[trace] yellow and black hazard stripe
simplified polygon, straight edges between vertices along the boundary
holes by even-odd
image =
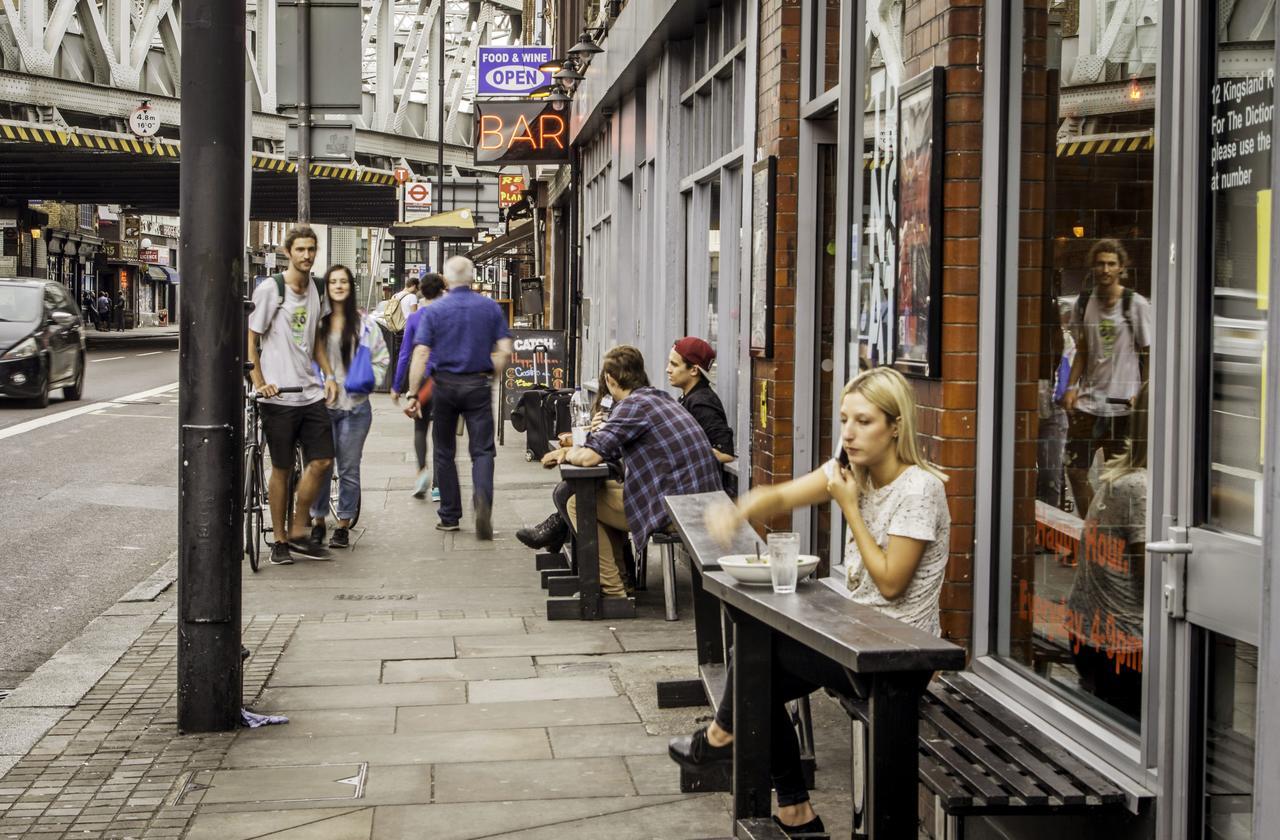
[[[1056,156],[1061,157],[1083,156],[1151,151],[1155,146],[1155,137],[1150,131],[1134,135],[1125,135],[1110,137],[1102,137],[1057,143]]]
[[[4,121],[0,123],[0,136],[9,142],[32,143],[95,151],[115,152],[177,159],[180,155],[180,144],[174,141],[159,139],[142,139],[96,132],[70,131],[27,124]]]
[[[157,138],[142,139],[116,134],[86,130],[68,131],[25,123],[0,120],[0,140],[16,143],[34,143],[87,151],[106,152],[162,157],[177,161],[180,157],[180,142]],[[363,169],[356,166],[314,163],[309,167],[312,177],[340,180],[372,185],[391,186],[395,184],[393,173],[387,171]],[[297,172],[297,163],[282,157],[254,153],[251,157],[252,168],[259,171],[293,174]]]

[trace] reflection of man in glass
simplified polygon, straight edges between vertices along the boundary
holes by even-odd
[[[1133,402],[1144,380],[1150,336],[1150,305],[1147,299],[1124,285],[1128,278],[1129,257],[1123,246],[1115,239],[1101,239],[1091,248],[1088,259],[1094,285],[1080,293],[1070,321],[1077,349],[1062,402],[1070,417],[1066,453],[1067,473],[1078,511],[1088,511],[1094,493],[1086,477],[1099,448],[1107,459],[1120,455],[1131,432],[1130,423]]]
[[[1082,688],[1133,719],[1140,717],[1143,646],[1143,621],[1147,519],[1147,389],[1142,387],[1131,415],[1133,434],[1121,454],[1107,462],[1097,481],[1097,491],[1086,514],[1079,541],[1075,576],[1068,602],[1073,653]]]

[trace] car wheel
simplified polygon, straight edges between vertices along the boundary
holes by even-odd
[[[37,408],[47,408],[50,404],[50,389],[51,371],[46,367],[41,374],[40,389],[37,396],[34,399],[34,403]]]
[[[77,401],[81,399],[83,395],[84,383],[86,368],[86,363],[83,355],[79,357],[78,369],[75,381],[72,385],[64,386],[62,390],[63,398],[68,401]]]

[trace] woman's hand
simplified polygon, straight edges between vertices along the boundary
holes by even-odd
[[[572,433],[567,432],[559,434],[557,441],[560,447],[566,449],[572,447],[573,441]]]
[[[415,395],[411,396],[408,400],[403,410],[405,415],[412,419],[421,419],[421,407]]]
[[[827,480],[827,491],[831,496],[844,511],[859,511],[859,489],[852,470],[837,464],[835,475]]]
[[[542,465],[548,469],[552,469],[561,465],[570,450],[568,448],[552,449],[546,453],[541,460]]]
[[[723,547],[728,548],[732,543],[733,537],[738,528],[747,520],[738,507],[726,501],[708,509],[704,515],[704,522],[709,532]]]
[[[592,433],[596,431],[607,421],[607,414],[603,411],[598,411],[593,415],[589,429]]]

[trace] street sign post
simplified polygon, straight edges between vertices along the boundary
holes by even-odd
[[[478,96],[503,96],[524,95],[552,83],[551,75],[538,67],[552,60],[553,54],[551,47],[507,46],[481,46],[478,55],[476,92]]]

